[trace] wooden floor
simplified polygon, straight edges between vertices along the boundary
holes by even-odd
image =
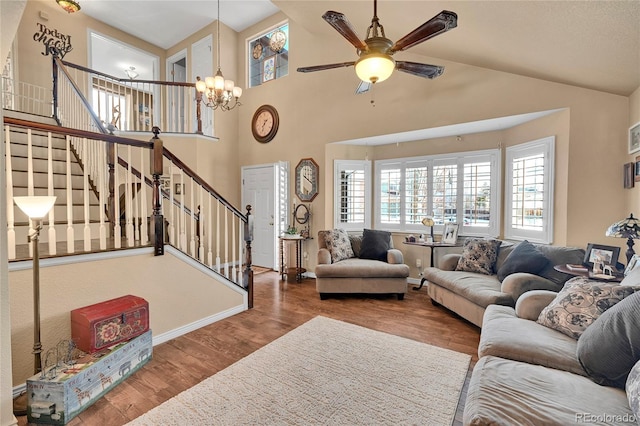
[[[476,364],[480,329],[440,307],[433,307],[424,287],[420,292],[410,289],[404,300],[400,301],[394,296],[354,296],[333,298],[321,301],[315,289],[315,279],[306,279],[301,283],[280,281],[277,272],[266,272],[255,276],[255,288],[254,308],[155,347],[151,361],[70,422],[69,425],[115,426],[124,424],[237,361],[316,316],[321,315],[445,348],[472,355],[471,367]],[[462,412],[469,375],[454,424],[461,424]],[[26,417],[19,417],[19,425],[27,424]],[[407,358],[406,363],[417,363],[422,360]]]

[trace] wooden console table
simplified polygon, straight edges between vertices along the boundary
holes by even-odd
[[[279,247],[280,261],[279,270],[282,280],[285,280],[288,270],[294,269],[297,282],[301,282],[303,273],[307,271],[302,266],[302,242],[306,239],[298,235],[299,236],[283,236],[279,237]],[[295,267],[291,268],[287,267],[287,262],[285,262],[285,246],[289,243],[295,244]]]
[[[569,268],[566,264],[562,264],[558,265],[554,265],[554,269],[559,272],[574,276],[581,276],[601,281],[605,281],[620,282],[624,279],[624,274],[620,273],[620,272],[616,270],[614,275],[610,277],[602,274],[594,275],[591,269],[587,268],[583,269],[573,269]]]
[[[434,267],[434,261],[435,257],[434,252],[436,248],[443,247],[459,247],[462,245],[456,242],[452,244],[450,243],[434,242],[404,242],[403,244],[409,245],[426,247],[430,248],[430,266]],[[422,288],[427,278],[423,276],[420,283],[419,287],[415,288],[414,286],[414,290],[418,291]]]

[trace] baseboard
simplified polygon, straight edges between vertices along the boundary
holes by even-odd
[[[245,304],[243,304],[199,320],[158,335],[152,337],[152,344],[155,346],[181,336],[190,332],[240,313],[246,310]],[[22,393],[26,391],[26,382],[13,388],[13,399]]]

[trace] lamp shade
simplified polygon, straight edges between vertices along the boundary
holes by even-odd
[[[395,61],[388,55],[381,53],[372,53],[367,55],[363,55],[355,64],[355,69],[358,76],[363,82],[374,83],[381,82],[390,77],[395,67]]]
[[[432,217],[426,217],[422,219],[422,224],[425,226],[429,227],[433,227],[435,223]]]
[[[14,201],[19,208],[32,219],[39,219],[44,217],[51,209],[55,203],[57,196],[14,196]]]
[[[622,238],[640,239],[640,220],[634,217],[632,213],[628,218],[624,219],[613,224],[608,228],[606,232],[606,236]]]

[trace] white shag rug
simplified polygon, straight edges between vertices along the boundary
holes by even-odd
[[[132,426],[181,425],[452,425],[471,356],[324,317],[318,316],[207,379],[151,410],[128,424]]]

